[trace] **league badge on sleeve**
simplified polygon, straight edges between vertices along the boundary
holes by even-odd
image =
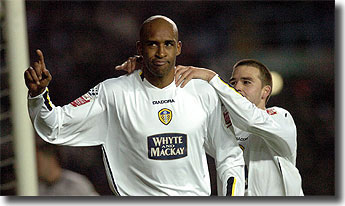
[[[164,108],[165,109],[161,109],[158,113],[159,120],[165,125],[167,125],[171,122],[172,118],[172,111],[170,109]]]
[[[77,107],[89,102],[94,98],[98,96],[98,90],[97,86],[91,89],[85,94],[77,99],[70,103],[72,106]]]
[[[269,115],[273,115],[277,114],[276,110],[272,108],[267,109],[266,111]]]
[[[91,98],[89,94],[87,94],[89,93],[85,94],[72,102],[70,104],[75,107],[80,106],[86,103],[90,102]]]

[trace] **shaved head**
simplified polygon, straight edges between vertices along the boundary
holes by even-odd
[[[140,31],[140,40],[141,42],[144,38],[144,36],[149,32],[147,32],[150,27],[151,26],[156,23],[161,24],[167,24],[171,25],[173,31],[177,42],[178,40],[178,30],[176,25],[170,18],[160,15],[154,15],[156,16],[152,16],[145,20],[141,26]]]
[[[143,57],[143,72],[144,76],[149,82],[157,87],[162,88],[170,84],[174,79],[175,70],[176,58],[181,52],[182,42],[178,41],[178,32],[176,24],[170,19],[164,16],[157,15],[151,17],[144,21],[140,29],[140,41],[137,41],[136,45],[137,47],[137,53]]]

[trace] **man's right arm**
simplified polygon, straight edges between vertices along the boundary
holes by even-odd
[[[99,145],[103,143],[107,132],[107,117],[106,108],[103,95],[94,95],[94,90],[102,90],[102,84],[99,84],[88,92],[71,103],[61,107],[59,106],[55,106],[50,99],[48,90],[47,90],[41,94],[34,97],[28,97],[28,108],[31,120],[35,130],[40,137],[48,143],[75,146],[88,146]]]
[[[279,153],[291,155],[296,150],[296,127],[291,116],[287,111],[280,109],[277,115],[270,115],[264,110],[258,108],[229,85],[221,80],[217,74],[211,70],[202,68],[182,66],[177,66],[175,78],[178,87],[181,83],[181,88],[192,79],[202,79],[209,82],[216,91],[219,97],[229,112],[232,119],[233,124],[240,129],[262,137],[270,145]]]
[[[97,95],[93,92],[89,92],[76,100],[70,104],[60,107],[53,104],[49,96],[49,92],[47,87],[52,78],[44,63],[43,53],[39,50],[36,50],[40,60],[34,63],[34,66],[26,70],[24,75],[26,84],[29,90],[28,103],[29,114],[35,130],[41,138],[48,142],[55,144],[60,144],[78,146],[85,146],[98,145],[102,143],[102,139],[100,139],[106,135],[102,134],[106,131],[106,120],[105,107],[102,103],[102,98],[98,97],[98,93],[102,86],[101,84],[97,85],[93,90],[93,91],[97,90]]]
[[[244,97],[233,88],[222,80],[217,75],[209,82],[217,92],[219,97],[228,111],[234,125],[235,126],[240,129],[256,135],[262,138],[273,150],[281,155],[292,155],[296,149],[296,126],[290,114],[285,110],[281,108],[274,108],[271,113],[268,111],[261,109]]]

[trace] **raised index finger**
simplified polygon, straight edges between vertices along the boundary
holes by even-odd
[[[36,52],[39,57],[39,62],[44,64],[44,59],[43,52],[41,50],[37,49]]]

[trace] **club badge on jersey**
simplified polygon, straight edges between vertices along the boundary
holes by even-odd
[[[158,117],[161,122],[165,125],[167,125],[171,122],[172,118],[172,111],[170,109],[165,108],[161,109],[158,113]]]

